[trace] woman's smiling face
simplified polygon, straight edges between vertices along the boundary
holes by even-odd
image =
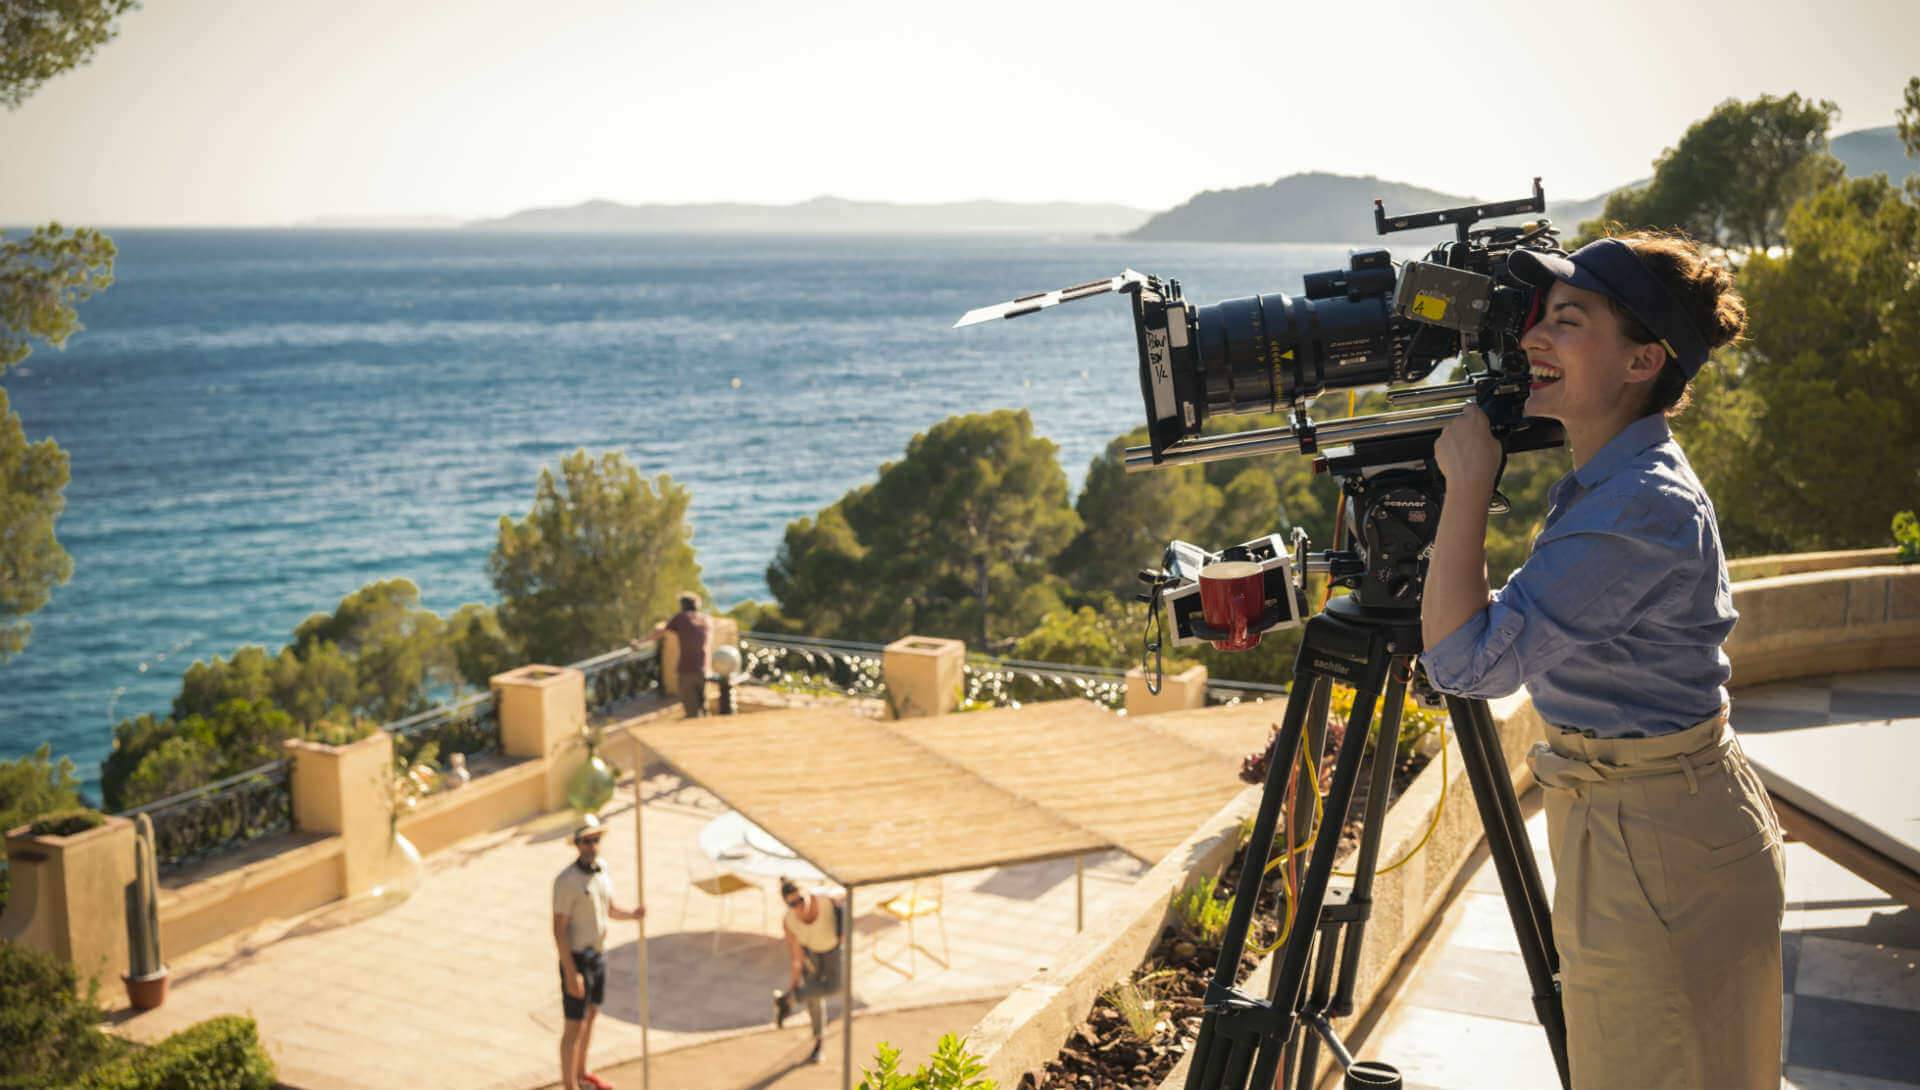
[[[1519,345],[1527,354],[1533,375],[1526,411],[1529,415],[1559,420],[1573,432],[1605,431],[1605,439],[1636,417],[1647,396],[1646,380],[1656,376],[1666,356],[1661,346],[1638,344],[1627,337],[1606,296],[1556,281],[1548,295],[1542,319],[1523,336]]]

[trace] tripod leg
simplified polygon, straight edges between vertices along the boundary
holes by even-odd
[[[1563,1087],[1570,1087],[1565,1020],[1555,975],[1559,966],[1552,938],[1549,907],[1488,706],[1482,701],[1448,696],[1447,701],[1479,812],[1532,987],[1535,1012],[1546,1033]]]
[[[1405,704],[1408,672],[1412,665],[1412,657],[1397,657],[1393,662],[1380,713],[1380,729],[1375,741],[1370,788],[1354,870],[1355,876],[1350,901],[1364,913],[1345,929],[1338,988],[1331,997],[1321,1000],[1329,1017],[1346,1017],[1353,1012],[1353,998],[1372,890],[1393,779],[1399,757],[1399,730]]]
[[[1324,711],[1328,681],[1322,676],[1297,670],[1278,734],[1273,746],[1268,772],[1215,969],[1208,991],[1208,1010],[1193,1049],[1195,1059],[1189,1070],[1187,1090],[1244,1087],[1246,1067],[1253,1055],[1253,1037],[1220,1028],[1221,1021],[1235,1017],[1235,1012],[1224,1007],[1228,993],[1234,986],[1276,828],[1310,707],[1317,705]]]
[[[1348,927],[1338,924],[1326,924],[1321,927],[1315,955],[1312,992],[1305,1005],[1305,1009],[1311,1011],[1324,1009],[1333,977],[1342,932]],[[1321,1043],[1318,1033],[1306,1026],[1303,1019],[1298,1056],[1298,1069],[1295,1084],[1296,1090],[1312,1090]]]
[[[1294,931],[1289,935],[1282,958],[1275,969],[1273,996],[1297,996],[1305,973],[1340,837],[1358,778],[1359,767],[1379,692],[1360,683],[1356,687],[1354,704],[1337,757],[1332,783],[1323,805],[1323,816],[1306,876],[1297,891]],[[1253,1086],[1271,1086],[1279,1059],[1278,1041],[1263,1040],[1253,1074]],[[1294,1021],[1291,1009],[1288,1014],[1289,1031]]]

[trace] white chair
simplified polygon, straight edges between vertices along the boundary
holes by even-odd
[[[760,893],[759,885],[730,872],[723,870],[694,845],[686,845],[689,875],[688,888],[683,894],[680,930],[685,931],[688,905],[696,891],[715,899],[718,903],[719,920],[712,932],[712,950],[717,954],[720,931],[728,923],[730,895],[744,892]],[[765,932],[768,927],[767,907],[764,896],[754,896],[760,907],[762,918],[761,930]]]
[[[911,978],[917,968],[916,951],[927,953],[930,959],[944,967],[950,967],[950,952],[944,927],[942,878],[915,879],[906,893],[897,895],[879,904],[875,911],[905,923],[907,968],[903,969],[881,953],[879,941],[876,936],[874,955],[875,960]],[[942,944],[942,954],[936,958],[930,948],[919,945],[915,933],[915,919],[927,916],[935,917],[938,923]]]

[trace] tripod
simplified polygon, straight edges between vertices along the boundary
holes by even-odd
[[[1355,1061],[1334,1031],[1330,1019],[1350,1015],[1385,811],[1398,752],[1398,726],[1422,641],[1419,605],[1425,550],[1431,543],[1442,482],[1432,469],[1408,469],[1405,463],[1381,473],[1350,467],[1342,482],[1356,512],[1356,535],[1365,538],[1358,556],[1327,553],[1328,572],[1358,585],[1355,594],[1334,600],[1306,622],[1288,702],[1272,749],[1264,791],[1247,849],[1186,1084],[1187,1090],[1242,1090],[1280,1086],[1310,1090],[1323,1041],[1344,1069],[1346,1088],[1400,1088],[1399,1073],[1384,1063]],[[1487,703],[1448,696],[1447,705],[1530,981],[1537,1018],[1546,1032],[1563,1088],[1569,1086],[1564,1015],[1554,975],[1558,968],[1548,905]],[[1293,894],[1292,923],[1263,1000],[1235,989],[1235,977],[1300,747],[1321,754],[1332,685],[1336,680],[1356,690],[1304,879]],[[1359,779],[1373,712],[1384,697],[1353,880],[1342,886],[1329,885],[1341,833]],[[1292,852],[1295,805],[1284,851]]]

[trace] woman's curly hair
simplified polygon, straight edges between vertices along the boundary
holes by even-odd
[[[1627,245],[1674,297],[1697,328],[1711,353],[1738,340],[1746,327],[1746,306],[1735,290],[1732,270],[1706,253],[1698,243],[1677,231],[1641,230],[1611,235]],[[1688,378],[1676,361],[1669,359],[1653,382],[1642,416],[1676,416],[1688,406]],[[1638,344],[1656,343],[1659,339],[1617,301],[1609,296],[1609,303],[1628,338]]]

